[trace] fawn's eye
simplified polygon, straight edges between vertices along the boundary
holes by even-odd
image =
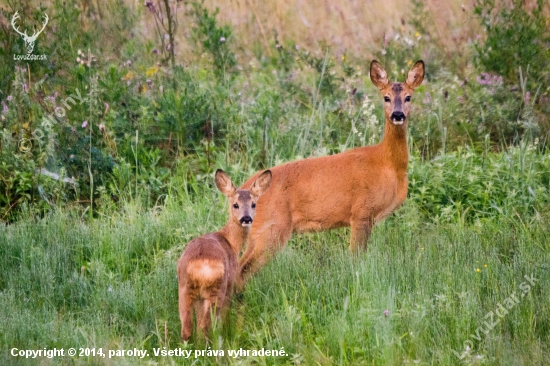
[[[251,207],[254,208],[256,208],[256,203],[252,203]]]
[[[411,96],[407,96],[405,99],[405,102],[410,102],[411,100]]]
[[[236,203],[234,203],[233,206],[235,209],[238,209],[239,207],[240,206]]]
[[[384,97],[384,101],[386,102],[390,102],[390,98],[388,97]]]

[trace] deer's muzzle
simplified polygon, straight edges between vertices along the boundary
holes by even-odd
[[[248,226],[252,224],[253,220],[250,216],[244,216],[239,220],[243,227],[244,226]]]

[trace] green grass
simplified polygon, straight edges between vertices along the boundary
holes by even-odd
[[[354,259],[348,251],[349,230],[294,236],[285,249],[249,283],[244,294],[235,301],[225,327],[216,331],[211,349],[226,349],[225,357],[198,357],[193,364],[304,364],[381,365],[422,364],[427,365],[478,364],[494,365],[545,364],[550,363],[550,280],[548,264],[550,260],[549,229],[545,220],[534,220],[526,224],[515,215],[498,215],[473,225],[457,222],[433,224],[419,218],[411,199],[398,213],[376,227],[367,251]],[[180,344],[175,264],[189,238],[220,227],[225,219],[224,201],[212,190],[195,200],[176,204],[169,200],[162,210],[148,211],[128,205],[122,213],[88,222],[70,212],[56,212],[42,220],[25,220],[1,228],[0,236],[0,305],[2,309],[0,326],[1,364],[192,364],[184,358],[152,356],[154,348],[206,349],[204,342],[193,338],[189,345]],[[141,360],[130,357],[119,358],[83,357],[26,360],[9,356],[13,347],[20,349],[68,348],[139,349],[147,350],[151,356]],[[494,328],[476,340],[472,337],[489,312],[494,311],[515,291],[519,300]],[[282,346],[289,357],[227,357],[227,350],[281,349]],[[523,298],[520,286],[526,274],[538,279]],[[472,348],[461,361],[453,351],[462,354],[467,340]]]

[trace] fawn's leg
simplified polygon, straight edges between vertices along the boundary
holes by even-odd
[[[193,303],[194,299],[187,286],[180,286],[178,290],[179,296],[179,307],[180,319],[182,324],[181,333],[181,338],[182,342],[187,341],[190,337],[192,332],[193,324],[192,315]]]

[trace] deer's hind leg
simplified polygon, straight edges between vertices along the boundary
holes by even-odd
[[[197,309],[197,313],[200,313],[200,321],[197,315],[197,323],[198,327],[207,339],[209,340],[209,332],[212,326],[212,319],[220,320],[220,307],[223,306],[225,298],[225,292],[220,289],[220,283],[214,285],[201,293],[202,300],[201,300],[199,309]]]
[[[187,286],[180,286],[178,290],[179,294],[179,307],[180,319],[182,324],[181,331],[181,338],[182,342],[187,341],[190,337],[192,333],[193,325],[192,313],[194,300],[193,295]]]

